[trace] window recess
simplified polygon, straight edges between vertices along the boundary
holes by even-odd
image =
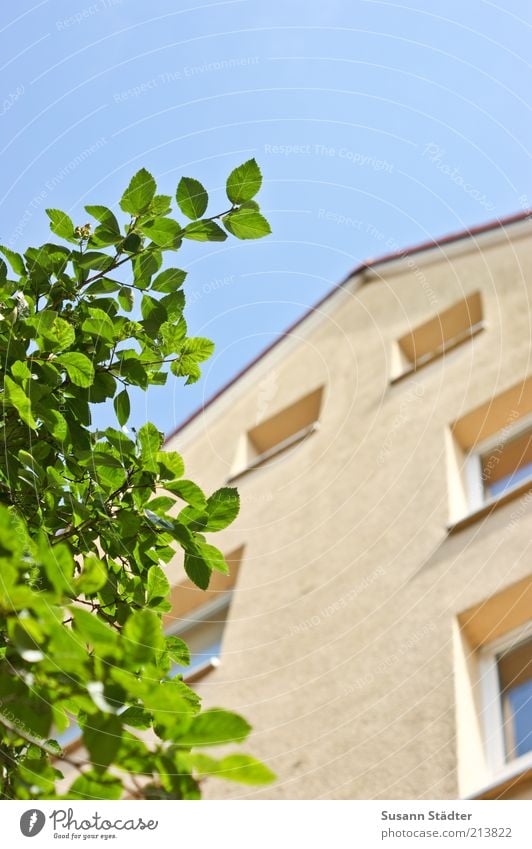
[[[477,602],[474,606],[461,612],[453,626],[457,771],[460,796],[467,798],[519,798],[523,788],[531,782],[532,770],[532,574]]]
[[[482,711],[483,724],[488,761],[493,775],[502,774],[510,768],[529,768],[532,764],[532,621],[483,648],[480,660]]]
[[[485,327],[483,316],[482,302],[480,292],[475,292],[411,330],[394,342],[392,350],[391,383],[396,383],[471,339]]]
[[[233,481],[242,476],[264,465],[304,441],[318,429],[323,395],[323,387],[319,387],[269,418],[257,424],[245,433],[240,439],[235,460],[229,481]]]
[[[451,425],[446,435],[449,491],[450,531],[458,530],[532,488],[532,377],[529,377],[465,415]]]

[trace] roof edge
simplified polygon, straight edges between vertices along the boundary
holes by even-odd
[[[439,238],[428,240],[400,250],[388,253],[376,258],[366,259],[356,266],[337,284],[292,323],[273,341],[244,366],[203,404],[193,412],[165,437],[165,444],[184,429],[195,419],[236,383],[262,359],[266,356],[301,324],[353,278],[362,273],[377,266],[426,251],[444,246],[464,239],[473,237],[526,220],[532,217],[532,210],[525,210],[500,218],[494,219],[482,224],[449,233]]]

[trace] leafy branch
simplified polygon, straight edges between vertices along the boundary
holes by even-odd
[[[143,168],[132,178],[119,203],[128,220],[123,226],[110,208],[95,204],[84,208],[94,223],[77,225],[62,210],[48,209],[51,232],[58,240],[18,253],[0,246],[0,344],[4,449],[0,456],[0,711],[1,792],[4,798],[27,799],[57,798],[58,766],[70,771],[66,798],[198,798],[205,774],[251,784],[272,781],[272,773],[252,757],[238,753],[216,760],[200,748],[243,742],[251,728],[241,716],[219,709],[202,711],[199,696],[185,684],[180,673],[191,661],[185,642],[164,632],[162,616],[171,609],[171,588],[165,567],[178,556],[188,577],[200,588],[207,589],[212,573],[229,571],[223,555],[206,537],[227,527],[239,514],[237,491],[224,487],[209,495],[185,476],[185,465],[179,453],[164,450],[162,433],[150,422],[136,428],[129,398],[130,389],[164,384],[171,375],[189,384],[201,378],[201,364],[213,354],[212,341],[189,335],[185,315],[184,270],[164,264],[187,240],[202,242],[260,238],[271,231],[255,199],[263,181],[257,164],[252,160],[233,170],[225,183],[230,208],[207,217],[208,193],[197,179],[182,177],[175,197],[185,225],[172,217],[172,197],[158,194],[154,178]],[[83,756],[64,755],[60,741],[73,717],[79,725]],[[116,419],[112,425],[96,432],[91,425],[94,404],[112,405]]]

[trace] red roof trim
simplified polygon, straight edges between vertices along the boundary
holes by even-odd
[[[341,283],[345,283],[355,275],[366,269],[388,262],[451,243],[478,235],[522,221],[532,217],[532,210],[526,210],[522,212],[513,214],[500,219],[495,219],[484,224],[454,232],[434,240],[429,240],[407,248],[386,254],[374,259],[368,259],[353,269]]]
[[[484,224],[454,232],[437,239],[429,240],[401,250],[389,253],[377,258],[365,260],[354,268],[343,279],[281,333],[279,337],[264,349],[240,370],[202,405],[191,414],[166,437],[166,443],[181,431],[211,405],[283,340],[288,336],[313,313],[317,310],[342,287],[355,276],[378,265],[428,250],[443,246],[464,239],[479,235],[520,222],[532,217],[532,210],[527,210],[498,219],[492,220]]]

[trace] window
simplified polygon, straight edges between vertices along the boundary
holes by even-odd
[[[505,650],[497,655],[497,665],[500,690],[506,761],[511,760],[532,751],[532,638],[528,638],[519,645]]]
[[[532,487],[532,378],[529,378],[468,413],[453,424],[447,436],[447,444],[451,529],[455,529],[501,505]]]
[[[194,681],[219,665],[220,659],[222,638],[231,602],[232,591],[228,591],[220,594],[220,598],[201,606],[193,611],[176,625],[167,631],[168,635],[180,636],[187,644],[190,652],[190,665],[186,667],[175,665],[172,670],[171,675],[182,674],[187,681]]]
[[[532,574],[506,586],[496,594],[483,599],[458,615],[453,630],[457,771],[460,796],[474,798],[519,798],[520,788],[528,782],[532,764]]]
[[[498,773],[508,765],[532,766],[532,622],[484,648],[481,657],[481,681],[483,708],[483,720],[488,758],[493,771]]]
[[[486,498],[499,497],[525,481],[532,478],[532,424],[522,430],[518,430],[504,441],[480,453],[481,475],[484,486],[484,494]]]
[[[317,429],[322,403],[323,387],[319,387],[271,417],[255,425],[241,438],[232,472],[230,477],[231,481],[262,465],[301,442]]]
[[[470,339],[484,328],[481,296],[479,292],[475,292],[434,317],[411,330],[396,341],[392,351],[392,368],[391,383],[397,382]]]
[[[225,557],[231,571],[227,576],[217,572],[212,574],[208,591],[199,590],[188,578],[174,586],[171,597],[172,611],[163,618],[166,634],[178,636],[186,642],[190,651],[191,661],[188,667],[174,667],[173,674],[182,674],[186,681],[195,681],[202,677],[219,665],[220,661],[222,639],[241,562],[243,557],[244,547],[242,546]]]

